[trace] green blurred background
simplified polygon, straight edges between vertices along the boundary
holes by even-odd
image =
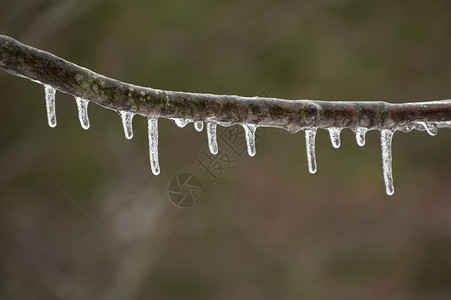
[[[91,128],[85,132],[79,125],[74,98],[57,92],[57,128],[51,129],[47,124],[42,86],[0,71],[0,97],[3,102],[0,151],[0,299],[451,299],[451,130],[442,129],[435,138],[423,132],[396,133],[393,142],[395,196],[386,197],[382,177],[379,133],[369,132],[365,148],[358,147],[350,130],[342,131],[342,148],[332,149],[327,132],[321,129],[317,137],[318,174],[310,175],[307,170],[303,132],[293,135],[279,129],[266,129],[258,140],[256,157],[240,156],[215,182],[198,167],[196,160],[207,144],[205,131],[197,134],[191,124],[182,129],[165,119],[160,120],[160,176],[153,176],[149,166],[145,117],[134,118],[135,138],[126,141],[118,114],[91,104],[89,108]],[[207,1],[1,0],[0,5],[0,32],[100,73],[127,82],[163,89],[255,96],[263,92],[274,97],[293,99],[417,101],[451,98],[451,1],[346,1],[342,0],[300,1]],[[204,187],[204,197],[195,208],[181,209],[169,202],[167,191],[169,180],[182,171],[197,174]],[[226,149],[220,139],[219,148]]]

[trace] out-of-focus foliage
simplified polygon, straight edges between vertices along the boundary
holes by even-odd
[[[0,97],[2,101],[2,125],[0,131],[0,299],[389,299],[448,299],[451,295],[451,186],[451,130],[440,130],[436,138],[420,132],[394,135],[395,196],[387,198],[383,187],[378,133],[370,132],[365,148],[357,147],[351,131],[342,132],[342,148],[333,150],[326,132],[320,130],[317,142],[318,174],[310,175],[307,171],[303,133],[292,135],[281,130],[267,129],[258,140],[256,157],[234,156],[235,162],[214,182],[196,162],[207,143],[205,132],[199,134],[189,125],[181,130],[168,120],[160,120],[160,176],[152,176],[148,162],[146,120],[140,116],[134,119],[135,138],[130,141],[124,138],[118,114],[90,105],[91,130],[85,131],[79,127],[74,99],[57,92],[57,128],[47,127],[43,87],[0,71]],[[4,0],[0,2],[0,32],[111,77],[146,86],[176,90],[247,95],[252,96],[264,92],[271,96],[293,99],[384,100],[392,102],[446,99],[451,97],[451,5],[449,1],[204,1],[85,1]],[[167,196],[168,181],[179,172],[197,173],[205,188],[203,200],[194,208],[181,210],[170,203]],[[234,155],[220,138],[219,147]]]

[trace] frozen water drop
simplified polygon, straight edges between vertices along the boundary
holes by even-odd
[[[56,89],[49,85],[45,84],[44,87],[45,91],[46,109],[47,113],[48,125],[53,128],[56,127],[57,123],[56,116],[55,101],[55,97]]]
[[[149,152],[150,162],[152,173],[157,176],[160,172],[159,162],[158,155],[158,119],[156,118],[149,118],[148,121],[148,130],[149,148]]]
[[[218,149],[216,133],[216,124],[211,122],[207,122],[207,135],[210,152],[213,154],[217,154],[218,153]]]
[[[244,123],[243,125],[244,131],[245,129],[245,134],[247,146],[249,156],[253,157],[256,153],[255,140],[255,134],[257,126],[252,124],[248,124]]]
[[[177,126],[181,128],[185,127],[188,123],[192,121],[192,120],[180,118],[171,118],[171,120],[173,120],[176,124]]]
[[[132,122],[134,115],[134,113],[125,111],[120,111],[120,116],[122,121],[124,132],[126,138],[129,139],[133,138],[133,129]]]
[[[341,144],[340,134],[342,129],[338,128],[330,128],[329,131],[330,139],[332,144],[334,148],[339,148]]]
[[[394,195],[394,190],[392,170],[392,151],[391,146],[393,134],[393,131],[385,129],[381,131],[381,144],[382,154],[383,174],[386,191],[387,195]]]
[[[361,147],[365,145],[366,140],[365,136],[368,129],[363,127],[358,127],[356,131],[356,141],[359,147],[360,145]]]
[[[420,122],[420,124],[424,126],[425,129],[429,135],[434,136],[438,133],[438,127],[436,123],[430,122]]]
[[[204,124],[203,121],[196,121],[194,122],[194,126],[196,130],[196,131],[201,132],[203,129]]]
[[[76,101],[78,110],[78,114],[81,126],[82,126],[82,128],[86,130],[89,129],[90,125],[89,119],[88,116],[88,107],[89,101],[85,99],[79,98],[81,97],[76,97]]]
[[[317,169],[316,158],[315,149],[315,145],[316,129],[306,129],[305,132],[306,148],[309,172],[312,174],[316,173]]]

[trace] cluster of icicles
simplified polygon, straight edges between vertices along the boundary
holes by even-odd
[[[394,189],[392,171],[392,163],[391,144],[394,130],[383,129],[381,132],[381,141],[383,173],[386,191],[387,195],[393,195]],[[158,156],[158,118],[148,117],[148,126],[149,152],[151,169],[153,174],[158,175],[160,171]],[[315,141],[317,128],[305,128],[305,134],[308,169],[311,174],[316,173],[317,169],[315,150]],[[56,127],[55,98],[56,89],[49,85],[44,85],[48,123],[51,128]],[[242,125],[244,129],[248,153],[251,156],[255,156],[256,152],[255,143],[255,133],[258,125],[244,123]],[[77,105],[79,119],[83,129],[89,129],[90,125],[87,111],[89,100],[83,99],[79,97],[75,97]],[[216,133],[217,123],[210,121],[206,121],[209,150],[213,154],[218,154],[218,147]],[[133,136],[132,120],[134,116],[133,112],[119,111],[126,138],[130,140]],[[329,128],[330,139],[334,148],[339,148],[341,144],[340,135],[342,128]],[[365,146],[365,136],[368,129],[361,127],[355,131],[356,141],[359,146]],[[437,124],[431,123],[419,122],[418,125],[423,126],[426,131],[431,135],[437,135]],[[172,118],[178,127],[184,127],[194,120],[186,119],[178,119]],[[194,127],[200,133],[203,129],[204,125],[203,121],[194,121]]]

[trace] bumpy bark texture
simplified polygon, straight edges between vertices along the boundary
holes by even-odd
[[[50,85],[62,92],[86,99],[104,107],[119,111],[128,111],[146,116],[212,121],[221,124],[250,123],[260,126],[284,128],[293,133],[306,128],[350,128],[355,130],[359,127],[370,129],[388,129],[399,130],[424,129],[417,122],[436,123],[440,127],[449,127],[451,119],[451,100],[416,103],[394,104],[378,101],[324,101],[302,100],[286,100],[273,98],[247,97],[167,91],[137,86],[106,77],[74,64],[51,54],[23,44],[10,37],[0,35],[0,67],[11,74]]]

